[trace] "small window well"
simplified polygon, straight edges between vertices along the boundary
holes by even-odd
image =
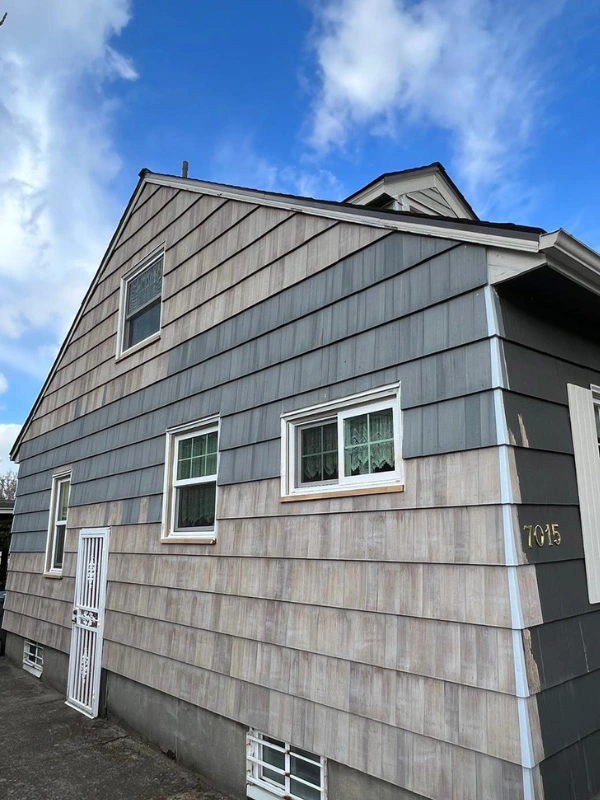
[[[29,640],[25,640],[24,644],[23,659],[23,668],[30,673],[38,677],[40,677],[43,671],[43,646],[36,642]]]
[[[314,754],[256,731],[250,730],[247,737],[247,796],[256,800],[271,800],[275,798],[286,798],[286,800],[326,800],[326,760]]]

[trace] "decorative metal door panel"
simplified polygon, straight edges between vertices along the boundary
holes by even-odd
[[[93,718],[98,715],[100,684],[108,551],[109,528],[81,529],[79,540],[74,604],[72,620],[72,631],[67,699],[67,704]]]

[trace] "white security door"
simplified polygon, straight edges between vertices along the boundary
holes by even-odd
[[[67,697],[67,704],[93,718],[98,715],[105,602],[106,593],[109,528],[81,529],[79,539],[71,645]]]

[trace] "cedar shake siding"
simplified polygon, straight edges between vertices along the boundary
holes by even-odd
[[[495,248],[534,250],[541,232],[469,221],[388,212],[252,192],[145,173],[18,444],[20,465],[5,616],[14,655],[22,636],[57,653],[52,663],[67,665],[79,534],[81,528],[110,527],[103,663],[106,708],[237,796],[245,796],[245,737],[248,727],[328,759],[329,798],[378,797],[399,800],[519,800],[591,797],[554,791],[555,775],[596,758],[598,718],[592,701],[600,655],[595,649],[597,611],[584,602],[586,587],[566,383],[600,383],[599,344],[539,318],[517,302],[519,277],[491,287],[489,238]],[[404,486],[281,500],[282,415],[399,382]],[[217,415],[220,421],[215,544],[161,539],[167,430]],[[147,256],[165,251],[160,335],[117,357],[122,282]],[[43,575],[53,475],[71,470],[71,488],[62,579]],[[521,536],[523,524],[557,522],[564,537],[560,547],[530,549]],[[577,713],[563,710],[569,692],[576,692]],[[221,753],[232,752],[229,775]],[[589,768],[586,786],[599,788]]]

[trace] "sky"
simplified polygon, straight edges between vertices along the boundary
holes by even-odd
[[[577,0],[237,0],[102,0],[0,0],[0,73],[0,473],[11,467],[7,453],[35,400],[143,168],[179,175],[183,158],[190,162],[190,177],[328,199],[341,200],[383,173],[441,161],[481,218],[538,226],[550,231],[560,227],[600,251],[600,212],[598,138],[600,115],[600,4]]]

